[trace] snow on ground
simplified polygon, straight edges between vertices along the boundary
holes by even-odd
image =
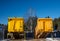
[[[37,39],[25,40],[8,40],[10,39],[0,40],[1,41],[60,41],[60,38],[47,38],[45,39]]]
[[[56,38],[46,38],[46,41],[59,41],[60,39]]]

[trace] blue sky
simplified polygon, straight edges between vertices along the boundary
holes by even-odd
[[[60,0],[0,0],[0,23],[5,24],[7,24],[9,15],[11,17],[17,16],[15,17],[23,17],[27,11],[28,11],[30,7],[34,10],[36,11],[37,18],[38,16],[39,18],[42,17],[51,16],[49,17],[55,18],[60,16]]]

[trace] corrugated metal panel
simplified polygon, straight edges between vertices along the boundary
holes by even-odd
[[[48,31],[46,32],[53,31],[53,26],[52,19],[50,18],[46,19],[48,18],[42,18],[44,19],[40,18],[42,19],[38,18],[37,23],[36,29],[38,30],[39,29],[43,31]]]
[[[35,29],[35,34],[37,38],[38,33],[40,36],[40,33],[46,32],[52,32],[53,30],[53,23],[51,18],[40,18],[42,19],[38,18],[37,23],[37,25]],[[46,35],[48,33],[44,34]],[[43,34],[42,33],[42,35],[43,35]]]
[[[12,18],[10,19],[9,17],[8,22],[8,32],[23,32],[24,31],[23,28],[24,19],[22,18]]]

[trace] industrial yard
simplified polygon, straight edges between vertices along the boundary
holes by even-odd
[[[55,23],[57,21],[53,20],[51,17],[48,16],[44,18],[40,18],[36,16],[35,13],[34,16],[32,16],[33,13],[31,12],[31,13],[28,13],[29,15],[27,18],[24,18],[24,17],[8,17],[8,21],[7,22],[9,23],[7,25],[2,25],[2,26],[0,26],[1,36],[3,38],[1,40],[4,40],[4,41],[55,41],[56,40],[56,41],[59,41],[60,39],[59,38],[60,38],[60,30],[58,30],[59,26],[58,22],[57,23]],[[58,20],[60,22],[60,18],[58,18]],[[29,11],[32,11],[31,9]],[[32,14],[31,13],[32,13]]]
[[[52,0],[0,0],[0,41],[60,41],[60,1]]]
[[[47,41],[48,40],[48,41],[53,41],[53,40],[55,41],[55,40],[57,40],[57,38],[60,38],[60,30],[57,30],[59,26],[59,24],[58,23],[53,22],[53,19],[51,17],[48,16],[48,17],[45,18],[40,18],[36,16],[35,13],[34,16],[32,16],[33,13],[31,12],[31,13],[28,13],[29,15],[28,18],[23,18],[23,17],[8,17],[8,23],[7,26],[6,25],[4,26],[2,25],[2,26],[0,26],[1,29],[1,32],[2,34],[1,34],[2,36],[1,37],[3,38],[1,40],[6,40],[6,41],[20,41],[21,40],[21,41],[40,41],[41,40],[41,41]],[[33,11],[30,9],[30,11]],[[58,20],[60,20],[59,18]],[[31,14],[32,13],[32,14]],[[27,20],[26,20],[27,19]]]

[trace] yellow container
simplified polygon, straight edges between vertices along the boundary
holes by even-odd
[[[24,28],[23,27],[24,23],[24,19],[22,18],[8,18],[8,32],[24,32]]]
[[[38,18],[37,21],[37,25],[35,29],[35,33],[42,32],[52,32],[53,30],[53,23],[51,18]]]

